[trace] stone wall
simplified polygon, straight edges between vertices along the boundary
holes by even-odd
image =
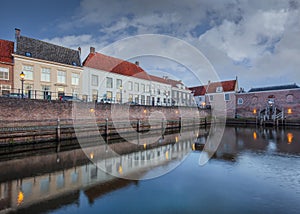
[[[285,115],[287,119],[294,120],[300,120],[300,89],[293,89],[291,90],[271,91],[247,93],[242,93],[236,94],[237,105],[236,110],[237,117],[255,118],[259,111],[264,109],[267,105],[268,99],[273,98],[275,102],[275,106],[281,110],[283,109]],[[237,103],[240,97],[243,100],[242,104]],[[288,110],[288,109],[290,109],[290,114]],[[256,110],[256,115],[254,110]]]
[[[178,120],[180,117],[184,119],[187,118],[207,117],[210,113],[207,109],[199,112],[197,108],[183,107],[167,107],[137,106],[121,105],[117,104],[115,105],[95,103],[74,102],[50,101],[42,100],[20,99],[8,98],[0,97],[0,115],[1,127],[5,127],[9,123],[13,123],[16,125],[22,125],[23,122],[27,124],[31,121],[44,121],[44,125],[48,120],[49,123],[58,120],[56,119],[65,120],[95,119],[98,121],[104,120],[107,118],[110,120],[126,120],[149,119],[159,119]]]

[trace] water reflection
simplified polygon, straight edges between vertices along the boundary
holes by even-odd
[[[96,199],[108,193],[130,185],[137,185],[140,181],[126,180],[111,176],[116,174],[126,176],[131,175],[142,178],[169,165],[176,164],[185,158],[193,150],[201,150],[193,155],[202,152],[209,135],[209,129],[198,129],[179,133],[166,135],[154,144],[150,144],[152,138],[144,139],[138,138],[139,144],[129,144],[125,142],[109,145],[123,155],[122,156],[105,158],[107,145],[85,148],[85,153],[81,150],[77,150],[30,157],[0,162],[1,171],[0,176],[0,213],[6,213],[12,211],[23,213],[35,213],[51,211],[67,204],[79,204],[81,189],[91,205]],[[231,127],[226,129],[220,145],[217,152],[213,154],[213,159],[230,163],[238,163],[242,166],[245,160],[251,164],[254,173],[267,173],[271,174],[286,169],[285,174],[282,178],[292,179],[294,183],[297,176],[291,174],[286,168],[285,159],[281,159],[279,164],[273,157],[277,155],[281,156],[292,155],[299,157],[300,151],[300,131],[296,129],[285,130],[281,129],[264,129]],[[94,164],[90,162],[90,158],[110,175],[101,170]],[[272,167],[276,162],[276,169]],[[194,172],[200,168],[193,168]],[[252,172],[247,165],[247,170]],[[90,154],[88,158],[85,154]]]

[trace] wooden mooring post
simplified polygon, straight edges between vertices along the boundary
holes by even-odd
[[[57,145],[57,149],[56,147],[57,152],[60,152],[61,138],[61,129],[60,120],[58,117],[57,122],[56,133]]]

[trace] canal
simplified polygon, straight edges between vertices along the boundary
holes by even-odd
[[[0,165],[0,213],[158,213],[300,213],[300,129],[272,129],[233,127],[226,127],[223,137],[217,151],[209,161],[203,166],[199,166],[199,158],[203,150],[195,150],[195,142],[205,144],[209,134],[209,129],[186,130],[179,133],[172,133],[161,138],[151,147],[143,143],[154,139],[139,137],[138,144],[131,145],[121,142],[116,143],[110,147],[127,149],[119,156],[111,156],[104,158],[107,151],[107,145],[47,154],[37,154],[11,160],[1,160]],[[109,174],[120,175],[116,177]],[[119,177],[132,178],[125,179]]]

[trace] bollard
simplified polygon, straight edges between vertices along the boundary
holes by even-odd
[[[105,127],[105,135],[107,136],[109,132],[108,125],[108,118],[104,119],[106,120]]]
[[[60,152],[60,148],[61,142],[60,144],[61,138],[61,129],[60,124],[60,120],[58,117],[57,121],[56,136],[57,142],[57,146],[56,151],[59,152]]]
[[[140,119],[138,119],[137,122],[137,132],[140,132]]]

